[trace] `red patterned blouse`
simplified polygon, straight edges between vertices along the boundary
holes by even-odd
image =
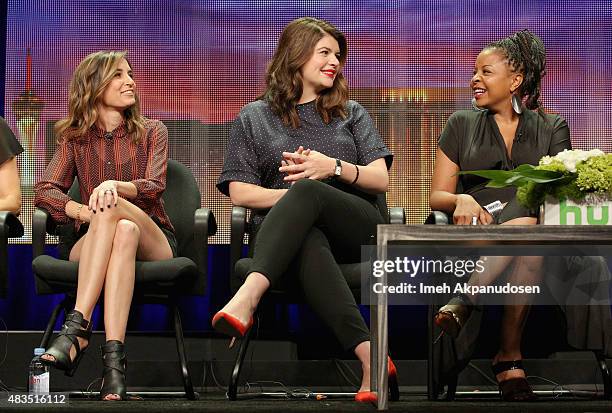
[[[111,132],[106,132],[94,125],[83,137],[61,141],[41,179],[35,186],[35,206],[46,209],[58,224],[66,224],[70,219],[65,212],[65,205],[72,199],[66,194],[77,175],[80,185],[81,200],[88,200],[93,189],[106,180],[131,182],[137,187],[137,197],[129,200],[153,218],[156,218],[163,227],[174,231],[165,210],[161,197],[166,185],[168,149],[168,134],[167,129],[160,120],[146,120],[145,124],[146,134],[137,144],[128,136],[124,122]]]

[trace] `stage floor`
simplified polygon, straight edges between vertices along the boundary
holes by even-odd
[[[115,411],[177,412],[182,411],[228,412],[355,412],[376,411],[373,405],[363,405],[347,399],[335,400],[265,399],[261,398],[229,402],[223,393],[205,395],[205,400],[189,401],[182,399],[154,399],[123,402],[109,402],[72,398],[67,406],[62,407],[22,406],[13,410],[22,412],[29,411],[82,411],[86,412]],[[529,403],[506,403],[495,400],[465,400],[449,402],[442,401],[432,402],[426,400],[421,396],[403,396],[399,402],[390,403],[389,411],[418,413],[419,412],[533,412],[611,412],[612,402],[601,400],[552,399],[548,398]]]

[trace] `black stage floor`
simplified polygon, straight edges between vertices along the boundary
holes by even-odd
[[[207,394],[205,400],[191,401],[179,399],[156,399],[122,402],[105,402],[82,399],[71,399],[68,405],[62,407],[54,406],[22,406],[11,409],[3,409],[3,411],[29,412],[36,411],[69,411],[98,412],[103,411],[142,412],[179,412],[183,411],[226,412],[355,412],[377,411],[374,406],[359,404],[350,400],[310,400],[250,399],[231,402],[225,399],[223,393]],[[449,402],[443,401],[430,402],[419,396],[402,396],[402,400],[390,403],[389,411],[418,413],[419,412],[541,412],[612,412],[612,402],[603,400],[543,399],[529,403],[506,403],[494,400],[465,400]]]
[[[92,350],[87,352],[75,376],[70,379],[54,369],[51,373],[51,391],[72,391],[69,405],[23,406],[7,409],[6,393],[1,392],[0,411],[86,411],[157,412],[194,411],[217,412],[332,412],[377,411],[372,405],[359,405],[350,398],[317,400],[304,398],[310,391],[347,392],[355,391],[358,385],[361,371],[358,361],[338,359],[314,360],[299,360],[295,344],[289,342],[257,340],[252,343],[241,375],[239,392],[250,394],[257,391],[284,391],[294,394],[292,398],[278,396],[274,399],[252,398],[236,401],[226,401],[225,390],[233,367],[236,348],[227,350],[227,341],[213,338],[188,337],[186,341],[190,372],[195,389],[201,395],[197,402],[179,398],[170,399],[183,389],[177,360],[175,339],[171,336],[155,337],[131,334],[128,389],[135,392],[147,390],[161,392],[156,397],[146,393],[143,400],[123,402],[104,402],[86,399],[83,392],[99,389],[102,366],[97,348],[103,337],[96,333],[92,339]],[[451,402],[441,401],[431,402],[426,400],[427,365],[425,360],[413,360],[395,359],[402,400],[390,403],[390,411],[425,412],[612,412],[612,401],[594,400],[594,394],[603,395],[602,380],[593,353],[555,353],[545,359],[527,359],[525,363],[530,376],[530,384],[545,394],[539,401],[532,403],[504,403],[496,399],[494,378],[489,370],[490,359],[474,359],[459,377],[459,390],[464,398]],[[32,349],[40,339],[40,332],[15,332],[7,335],[6,359],[0,366],[0,386],[16,391],[24,391],[28,364],[32,356]],[[465,399],[467,391],[477,391],[478,398]]]

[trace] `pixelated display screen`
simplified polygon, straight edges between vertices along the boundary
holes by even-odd
[[[345,72],[353,97],[368,109],[388,147],[395,153],[388,205],[405,207],[408,223],[421,223],[429,212],[428,198],[437,138],[451,112],[470,107],[469,81],[475,57],[484,45],[526,27],[541,36],[547,48],[548,71],[543,84],[543,99],[546,109],[561,113],[570,125],[573,146],[584,149],[597,148],[612,151],[612,7],[608,1],[386,1],[188,1],[130,0],[122,1],[22,0],[8,2],[7,61],[5,116],[26,150],[19,158],[24,203],[21,217],[28,233],[19,242],[30,242],[29,230],[32,212],[32,184],[40,177],[55,148],[51,125],[66,114],[68,86],[74,68],[85,55],[101,49],[128,50],[145,116],[162,120],[170,131],[170,157],[184,163],[193,171],[202,193],[202,203],[213,210],[220,225],[213,243],[228,243],[230,201],[214,188],[221,169],[230,125],[240,108],[262,92],[264,71],[283,26],[293,18],[309,15],[329,20],[347,35],[349,50]]]

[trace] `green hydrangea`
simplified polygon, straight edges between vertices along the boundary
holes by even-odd
[[[548,160],[547,164],[540,163],[535,169],[559,172],[563,173],[564,178],[558,181],[547,183],[526,182],[517,189],[517,200],[523,205],[529,208],[536,208],[544,202],[545,198],[549,195],[560,200],[569,199],[578,202],[584,199],[588,193],[608,194],[612,195],[612,153],[599,156],[595,156],[576,164],[576,172],[574,173],[568,171],[563,163],[553,158]]]
[[[535,169],[540,170],[545,170],[559,172],[566,174],[568,172],[566,168],[563,163],[557,160],[553,160],[550,164],[544,165],[542,164],[538,165]]]
[[[607,154],[603,156],[590,158],[588,160],[577,165],[577,171],[578,175],[575,182],[582,192],[588,192],[603,193],[612,192],[612,154]]]
[[[544,199],[546,195],[545,187],[546,185],[537,184],[533,182],[528,182],[524,185],[518,187],[516,195],[518,202],[523,205],[530,209],[534,209],[544,202]]]
[[[578,202],[584,199],[586,193],[582,192],[576,183],[575,179],[563,185],[556,185],[552,188],[551,195],[555,198],[562,200],[569,199]]]

